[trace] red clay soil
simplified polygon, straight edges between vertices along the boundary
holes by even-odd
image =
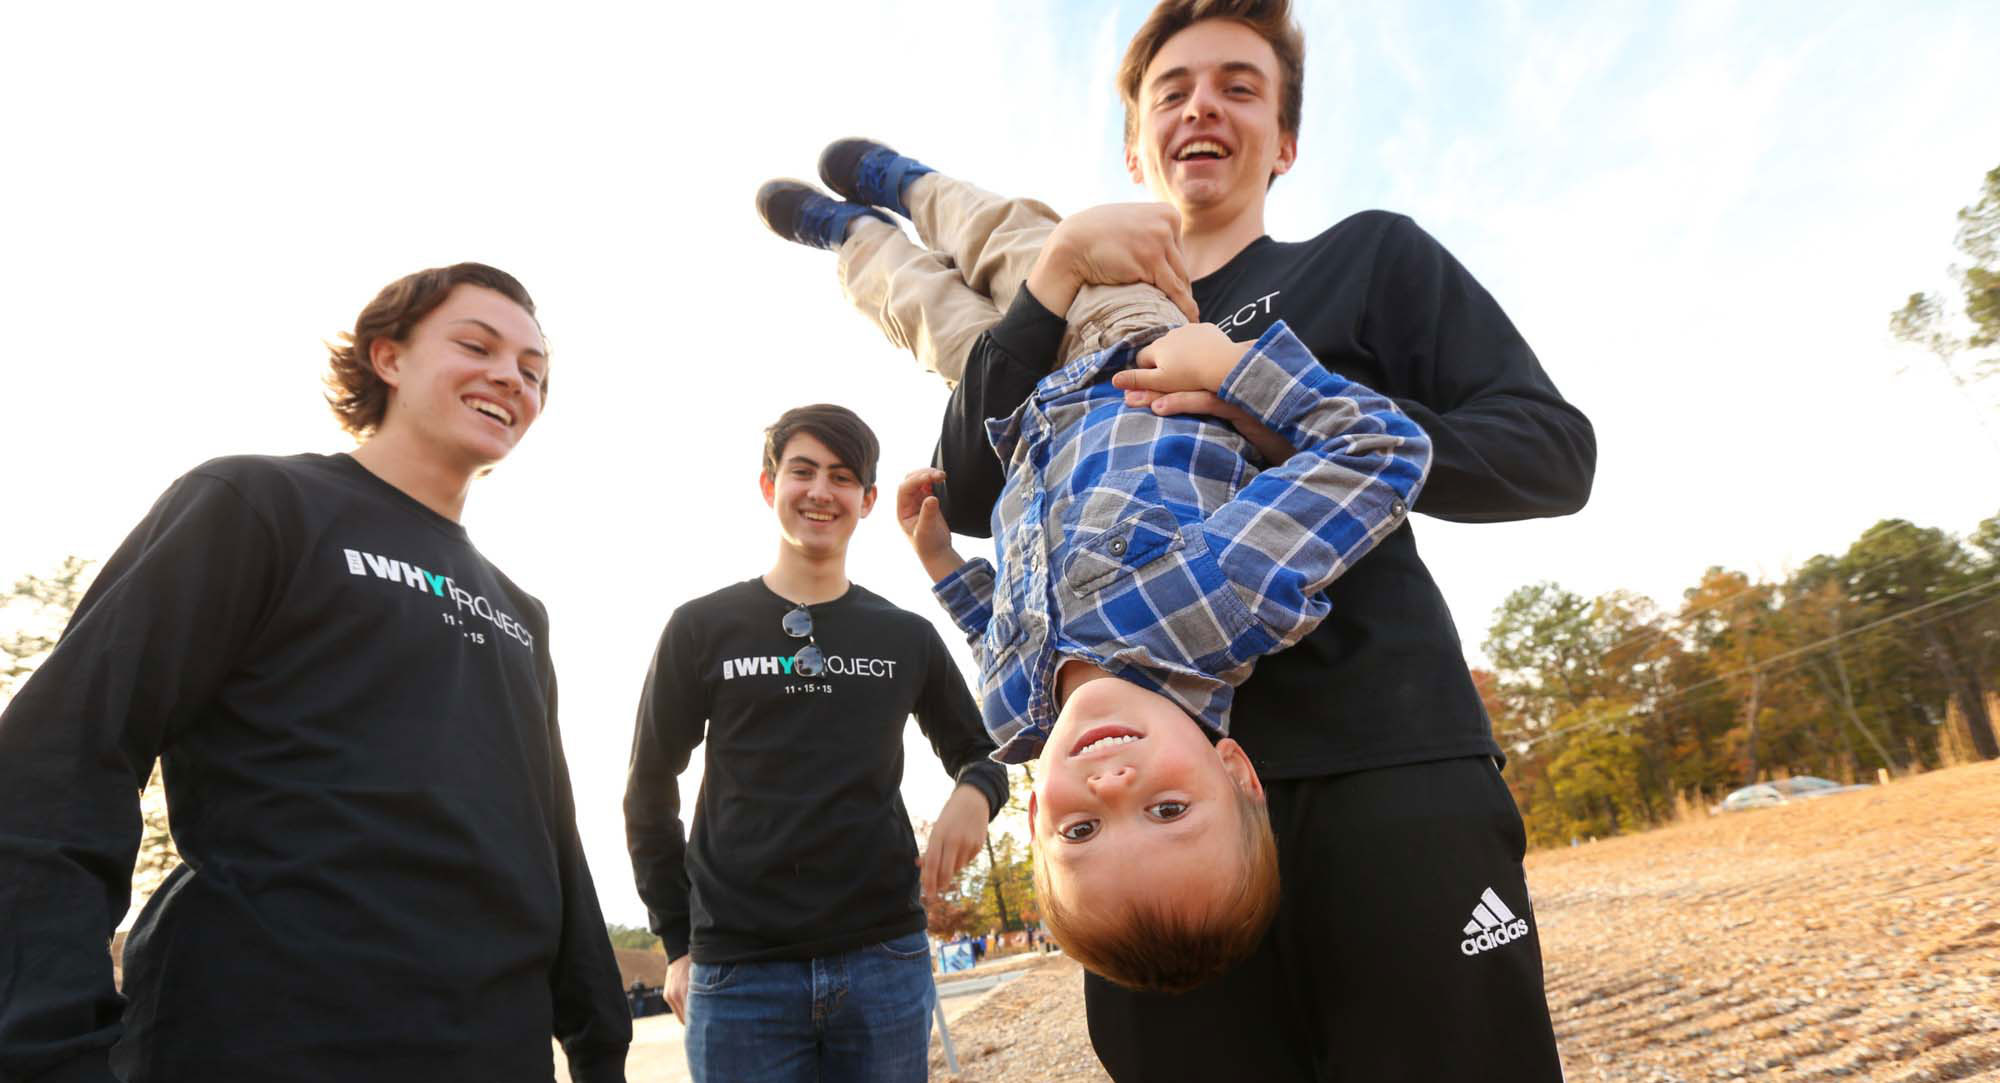
[[[2000,762],[1899,779],[1891,785],[1789,806],[1712,817],[1666,829],[1529,855],[1527,868],[1544,946],[1548,995],[1569,1080],[1707,1083],[1711,1080],[1877,1080],[1886,1083],[2000,1079]],[[934,1044],[932,1078],[963,1083],[1080,1083],[1107,1079],[1089,1049],[1079,968],[1058,957],[995,991],[951,1025],[962,1072],[950,1076]]]

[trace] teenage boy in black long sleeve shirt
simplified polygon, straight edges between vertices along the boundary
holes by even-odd
[[[365,442],[352,455],[222,458],[180,479],[105,565],[55,650],[0,717],[0,1078],[84,1083],[198,1080],[549,1080],[551,1034],[562,1039],[576,1081],[621,1081],[631,1022],[576,830],[543,607],[476,552],[458,521],[473,477],[504,458],[539,416],[549,361],[528,293],[510,275],[473,263],[412,274],[382,290],[332,357],[331,400],[343,426]],[[139,834],[138,794],[158,757],[183,862],[146,905],[126,942],[123,999],[114,990],[106,943],[125,910]]]
[[[767,432],[761,486],[779,527],[778,556],[770,571],[678,607],[662,635],[639,708],[625,808],[638,890],[671,959],[665,997],[688,1026],[688,1059],[696,1083],[766,1077],[775,1066],[792,1065],[806,1078],[891,1083],[926,1079],[929,1023],[934,998],[920,889],[935,896],[975,854],[1006,795],[1006,780],[964,681],[931,623],[847,580],[845,558],[852,531],[873,508],[878,444],[865,423],[843,407],[819,404],[789,411]],[[957,786],[940,813],[920,859],[901,797],[903,732],[913,714]],[[704,775],[690,832],[683,831],[676,780],[704,742]]]
[[[1541,984],[1539,945],[1522,875],[1523,830],[1496,766],[1499,755],[1445,604],[1405,525],[1329,589],[1330,616],[1297,647],[1266,658],[1238,694],[1232,729],[1266,782],[1286,895],[1266,946],[1245,967],[1186,997],[1135,994],[1091,977],[1085,986],[1094,1044],[1115,1079],[1558,1079],[1560,1074]],[[1354,215],[1305,243],[1278,243],[1263,234],[1265,191],[1296,155],[1303,49],[1284,2],[1208,3],[1165,0],[1136,34],[1119,79],[1127,104],[1127,167],[1168,205],[1121,205],[1086,210],[1059,225],[1007,316],[976,343],[949,406],[935,461],[950,477],[945,510],[954,531],[982,537],[1004,478],[982,422],[1012,413],[1051,366],[1070,303],[1083,283],[1138,281],[1191,292],[1202,316],[1241,339],[1282,317],[1326,367],[1393,397],[1433,440],[1432,476],[1414,510],[1457,521],[1484,522],[1574,513],[1588,498],[1596,451],[1590,423],[1563,399],[1497,304],[1448,252],[1406,218],[1377,211]],[[1160,410],[1218,412],[1206,395],[1131,393],[1127,402]]]

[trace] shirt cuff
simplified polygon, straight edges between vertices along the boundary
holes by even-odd
[[[984,557],[970,559],[946,577],[933,585],[933,594],[962,631],[971,636],[983,635],[990,616],[995,574],[992,564]]]
[[[991,766],[991,760],[979,760],[968,765],[960,771],[956,779],[957,784],[972,786],[980,791],[989,804],[989,824],[1004,807],[1007,799],[1007,781],[1004,769],[996,770]]]
[[[1006,313],[988,332],[996,349],[1008,359],[1039,379],[1054,367],[1066,327],[1063,317],[1046,309],[1023,283]]]
[[[1268,427],[1283,434],[1309,413],[1321,398],[1314,385],[1330,376],[1282,320],[1275,321],[1247,351],[1222,382],[1218,393],[1226,401],[1245,409]],[[1332,382],[1344,384],[1337,376]]]

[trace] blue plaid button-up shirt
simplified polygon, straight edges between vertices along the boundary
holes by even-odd
[[[1135,364],[1141,338],[1075,360],[1045,377],[1015,414],[987,422],[990,440],[1009,472],[992,520],[999,568],[979,557],[936,584],[933,591],[971,641],[980,670],[983,715],[1002,763],[1022,763],[1038,756],[1058,713],[1055,676],[1063,659],[1078,658],[1168,697],[1216,735],[1226,734],[1231,697],[1258,657],[1295,643],[1328,613],[1323,588],[1400,526],[1429,469],[1430,442],[1420,428],[1385,397],[1324,370],[1281,320],[1264,333],[1223,382],[1219,396],[1252,414],[1298,449],[1291,459],[1260,472],[1247,442],[1222,420],[1192,415],[1164,417],[1125,405],[1110,376]]]

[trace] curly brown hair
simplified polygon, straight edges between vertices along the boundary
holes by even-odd
[[[327,343],[331,362],[325,379],[328,403],[343,429],[358,439],[366,439],[378,429],[386,414],[390,388],[375,371],[370,356],[371,344],[380,337],[403,343],[417,324],[443,303],[457,285],[473,285],[494,290],[521,306],[533,318],[536,305],[522,284],[509,273],[481,263],[468,262],[414,272],[384,287],[357,317],[353,331],[340,333],[339,342]],[[546,376],[540,388],[544,403],[548,392]]]
[[[1300,129],[1303,94],[1304,35],[1292,17],[1289,0],[1161,0],[1134,35],[1117,74],[1116,83],[1125,108],[1124,142],[1129,148],[1138,133],[1139,97],[1146,70],[1171,37],[1196,23],[1211,19],[1225,19],[1241,23],[1262,37],[1272,47],[1280,69],[1279,123],[1281,132],[1296,136]]]

